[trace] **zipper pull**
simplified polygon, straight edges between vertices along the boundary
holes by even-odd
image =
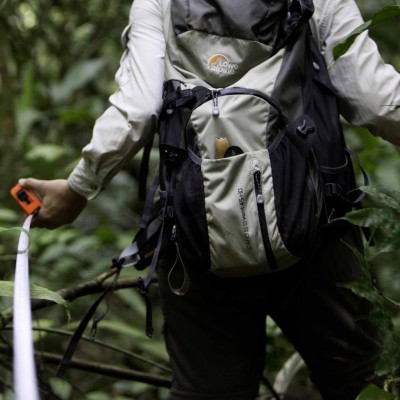
[[[176,229],[176,225],[175,224],[172,228],[171,235],[171,241],[174,243],[178,242],[177,241]]]
[[[213,103],[212,114],[214,117],[218,117],[220,113],[218,102],[218,98],[219,92],[218,90],[212,90],[211,95],[212,95]]]
[[[260,164],[258,160],[253,160],[253,164],[254,172],[253,176],[254,176],[255,191],[256,195],[256,201],[258,205],[263,205],[264,203],[264,197],[262,189],[262,176],[261,171]]]
[[[264,203],[264,197],[262,189],[261,175],[261,171],[260,170],[256,170],[254,174],[255,187],[256,197],[256,201],[258,205],[263,205]]]

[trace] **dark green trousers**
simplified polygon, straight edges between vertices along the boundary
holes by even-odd
[[[338,242],[327,246],[314,258],[313,262],[299,264],[286,271],[254,278],[240,279],[223,279],[189,266],[190,288],[186,295],[178,296],[172,293],[167,282],[168,262],[159,267],[161,300],[166,323],[165,338],[174,375],[171,395],[172,399],[254,400],[257,396],[260,377],[265,367],[266,355],[266,315],[272,317],[306,362],[311,378],[325,400],[354,400],[358,393],[374,376],[374,369],[382,350],[378,329],[369,322],[367,318],[371,308],[369,303],[341,285],[359,279],[361,275],[359,263],[353,252],[344,243]],[[356,244],[357,236],[354,232],[346,237],[346,241]]]

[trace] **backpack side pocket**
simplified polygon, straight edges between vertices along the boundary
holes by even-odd
[[[210,264],[209,245],[204,202],[204,191],[201,167],[198,163],[194,162],[191,158],[187,157],[182,166],[182,173],[181,178],[176,187],[174,197],[174,214],[177,233],[177,239],[180,249],[181,256],[186,265],[191,266],[208,269]]]
[[[316,243],[318,230],[321,223],[321,217],[324,201],[323,183],[317,160],[312,147],[317,132],[315,124],[307,115],[303,115],[287,128],[278,136],[269,149],[274,183],[275,201],[279,228],[285,243],[290,252],[300,257],[307,256]]]

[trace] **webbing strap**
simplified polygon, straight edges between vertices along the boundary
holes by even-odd
[[[147,194],[143,214],[139,222],[139,227],[144,229],[145,228],[146,228],[148,222],[151,216],[154,202],[155,195],[157,191],[159,184],[159,175],[157,174],[154,178],[154,179],[148,193]]]
[[[161,211],[161,218],[162,223],[157,244],[154,253],[150,267],[145,278],[139,278],[139,282],[138,287],[141,294],[145,300],[146,304],[146,335],[151,338],[153,334],[152,315],[152,307],[150,299],[148,296],[148,288],[152,280],[158,265],[159,257],[163,242],[165,223],[167,212],[168,205],[165,199],[165,204]]]
[[[39,400],[39,396],[38,389],[32,335],[32,323],[29,278],[29,261],[28,254],[29,238],[28,233],[31,225],[32,215],[29,215],[26,219],[23,225],[23,230],[19,236],[18,251],[16,263],[14,291],[13,308],[13,344],[14,342],[13,358],[14,387],[16,400]]]
[[[116,274],[113,280],[106,288],[92,305],[86,313],[70,340],[66,350],[56,372],[56,377],[63,377],[70,363],[78,343],[82,336],[89,322],[92,318],[94,316],[95,312],[99,305],[106,296],[112,292],[119,277],[121,266],[120,264],[113,264],[117,269]],[[97,325],[104,317],[106,313],[102,313],[99,317],[96,317],[93,321],[91,336],[93,339],[96,331]],[[108,304],[107,309],[108,311]]]
[[[139,182],[138,191],[139,199],[143,201],[146,197],[146,187],[147,179],[149,168],[149,163],[151,152],[153,145],[153,141],[154,137],[152,137],[150,141],[145,146],[143,150],[143,154],[140,166],[139,173]]]

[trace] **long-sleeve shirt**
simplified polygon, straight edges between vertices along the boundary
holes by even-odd
[[[148,141],[157,130],[157,120],[161,107],[164,76],[165,36],[163,30],[164,15],[168,10],[170,0],[135,0],[131,8],[128,25],[122,35],[122,43],[125,49],[116,76],[118,89],[110,98],[111,105],[97,120],[94,127],[91,142],[82,150],[82,158],[67,180],[71,188],[88,199],[95,198],[107,184]],[[332,49],[363,22],[360,12],[353,0],[314,0],[315,11],[311,21],[312,30],[327,64],[332,82],[339,99],[341,115],[351,124],[368,128],[373,134],[378,135],[396,145],[400,145],[400,108],[395,106],[400,104],[400,74],[390,65],[384,63],[375,44],[366,33],[360,35],[347,53],[333,63]]]

